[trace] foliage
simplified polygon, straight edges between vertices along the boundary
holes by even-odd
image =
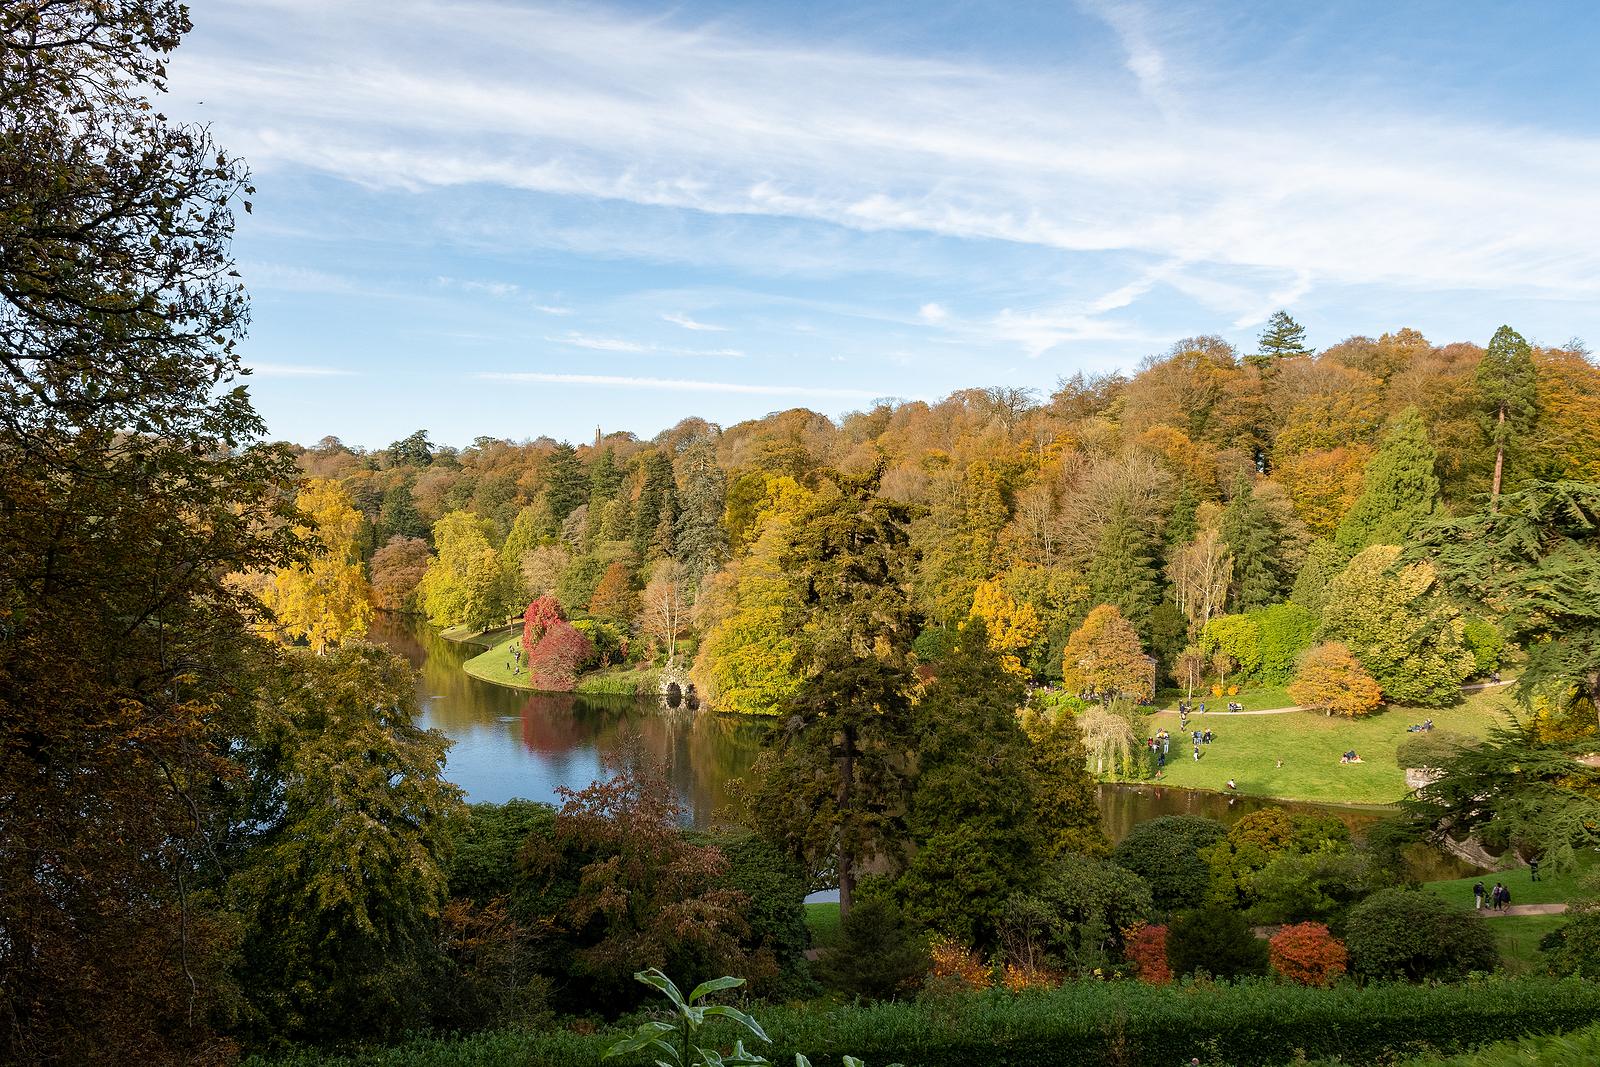
[[[1061,856],[1068,853],[1091,856],[1105,856],[1111,848],[1101,823],[1096,782],[1088,770],[1088,757],[1076,715],[1066,708],[1049,709],[1030,707],[1020,721],[1030,744],[1028,758],[1033,774],[1034,819],[1046,854]]]
[[[1395,888],[1381,890],[1350,909],[1344,926],[1352,970],[1368,978],[1403,978],[1413,981],[1462,977],[1473,971],[1493,971],[1499,957],[1489,925],[1468,912],[1461,911],[1430,894],[1411,889]]]
[[[1032,892],[1011,898],[1003,910],[1000,925],[1000,943],[1008,961],[1030,971],[1063,970],[1083,976],[1109,964],[1122,947],[1122,931],[1150,918],[1153,911],[1150,888],[1139,876],[1109,861],[1068,854],[1056,858],[1044,867]]]
[[[1258,366],[1266,367],[1279,360],[1308,355],[1312,350],[1305,345],[1305,329],[1284,310],[1273,312],[1259,338],[1257,355],[1245,357],[1247,361]]]
[[[1491,494],[1498,496],[1501,490],[1504,459],[1507,448],[1521,443],[1519,439],[1531,430],[1537,417],[1537,371],[1530,346],[1522,336],[1508,326],[1501,325],[1494,334],[1475,372],[1475,382],[1481,400],[1480,419],[1484,435],[1497,451]]]
[[[533,688],[553,692],[570,692],[583,668],[592,661],[596,651],[591,641],[572,624],[563,620],[556,620],[548,625],[538,643],[529,654],[527,660],[528,682]]]
[[[503,619],[505,612],[505,577],[498,554],[491,544],[493,524],[468,512],[458,510],[443,516],[434,526],[434,542],[437,555],[419,585],[419,599],[432,624],[442,628],[464,626],[474,630],[482,630]]]
[[[699,1046],[700,1034],[709,1018],[728,1018],[762,1042],[770,1040],[755,1019],[731,1006],[702,1004],[703,1000],[712,994],[744,985],[744,979],[726,976],[702,982],[685,999],[674,982],[658,969],[651,968],[636,973],[633,978],[665,995],[672,1006],[673,1021],[654,1020],[641,1024],[632,1036],[618,1041],[607,1049],[603,1058],[607,1059],[648,1050],[658,1063],[669,1063],[674,1067],[760,1067],[769,1063],[765,1058],[747,1053],[739,1040],[727,1054]]]
[[[1040,623],[1031,605],[1025,602],[1020,603],[1006,595],[997,581],[991,580],[979,583],[972,602],[971,617],[981,619],[986,626],[990,647],[1001,656],[1001,664],[1012,674],[1026,676],[1019,654],[1030,646],[1039,635]]]
[[[1170,968],[1175,975],[1204,974],[1220,978],[1236,978],[1248,975],[1260,975],[1268,972],[1268,947],[1266,942],[1256,937],[1241,913],[1229,907],[1210,906],[1200,909],[1181,912],[1168,924],[1167,953]]]
[[[272,634],[286,642],[305,641],[317,654],[345,641],[364,637],[372,616],[371,597],[355,545],[361,518],[338,483],[323,479],[312,479],[298,492],[297,507],[309,522],[294,528],[296,538],[314,541],[303,559],[277,570],[263,599],[273,616]]]
[[[841,916],[840,943],[822,954],[814,966],[814,973],[828,987],[855,996],[871,999],[889,999],[912,988],[928,969],[927,949],[891,902],[867,898]]]
[[[686,587],[687,571],[683,564],[674,559],[662,559],[655,564],[648,582],[640,598],[640,610],[636,625],[653,648],[664,650],[668,664],[676,662],[679,634],[686,627],[689,608],[688,591]]]
[[[1380,448],[1365,470],[1362,494],[1344,516],[1335,538],[1339,550],[1348,558],[1373,545],[1408,545],[1417,528],[1434,517],[1439,509],[1439,482],[1435,471],[1436,455],[1421,416],[1415,407],[1408,407],[1396,418]]]
[[[406,612],[414,610],[417,589],[429,565],[431,553],[426,541],[419,537],[397,535],[375,553],[370,563],[373,606],[385,611]]]
[[[952,989],[975,990],[990,988],[994,984],[995,976],[993,968],[985,964],[971,948],[942,936],[935,936],[928,944],[930,986],[937,987],[943,993]]]
[[[1228,829],[1226,838],[1202,850],[1201,855],[1211,869],[1212,877],[1208,898],[1209,903],[1235,908],[1249,904],[1254,898],[1253,876],[1279,856],[1341,850],[1348,846],[1349,830],[1332,816],[1292,815],[1279,807],[1267,807],[1245,816]]]
[[[247,923],[242,950],[242,979],[254,1016],[250,1027],[272,1035],[321,1040],[352,1034],[385,1035],[400,1031],[419,1008],[413,975],[429,952],[432,925],[443,907],[447,886],[448,820],[459,813],[459,790],[442,779],[446,739],[417,727],[412,671],[396,654],[355,642],[322,656],[292,651],[261,697],[249,758],[254,788],[246,825],[254,828],[248,856],[227,887],[228,896]]]
[[[1138,520],[1124,499],[1118,497],[1102,530],[1100,541],[1087,572],[1091,602],[1114,607],[1122,618],[1126,619],[1137,633],[1148,635],[1151,609],[1159,599],[1160,583],[1148,530]]]
[[[1384,692],[1345,645],[1337,642],[1327,642],[1307,651],[1301,658],[1294,680],[1288,688],[1291,698],[1301,706],[1347,717],[1356,717],[1368,714],[1382,703]]]
[[[521,640],[523,654],[531,660],[534,650],[543,639],[551,626],[566,619],[565,614],[557,600],[546,593],[530,602],[524,612]]]
[[[1168,960],[1167,948],[1168,928],[1164,925],[1153,925],[1141,922],[1124,930],[1125,954],[1140,981],[1153,985],[1162,985],[1171,981],[1172,973]]]
[[[1205,899],[1212,874],[1200,851],[1226,838],[1227,830],[1219,823],[1201,816],[1161,816],[1139,824],[1113,849],[1113,859],[1150,883],[1156,908],[1163,912],[1197,904]]]
[[[1487,676],[1501,665],[1505,647],[1505,640],[1498,626],[1486,619],[1470,617],[1463,622],[1463,642],[1474,658],[1475,674],[1479,676]]]
[[[1309,547],[1304,561],[1294,583],[1290,596],[1290,602],[1307,610],[1320,619],[1324,613],[1329,583],[1343,568],[1345,561],[1337,546],[1327,538],[1317,538]]]
[[[1233,667],[1228,673],[1236,671],[1245,676],[1256,675],[1261,667],[1261,635],[1259,623],[1254,615],[1235,615],[1219,615],[1207,623],[1201,634],[1201,649],[1214,659],[1218,653],[1232,661]]]
[[[1582,907],[1571,919],[1543,938],[1539,946],[1542,954],[1546,957],[1551,972],[1560,975],[1571,975],[1593,979],[1600,971],[1600,912],[1591,905]]]
[[[1307,922],[1285,926],[1270,938],[1269,948],[1272,971],[1282,977],[1302,985],[1322,987],[1332,985],[1346,973],[1349,955],[1342,942],[1332,936],[1324,923]]]
[[[614,621],[631,622],[638,609],[638,597],[633,588],[630,569],[619,561],[610,564],[604,573],[589,603],[589,612],[598,617]]]
[[[804,953],[810,946],[810,933],[806,924],[807,873],[772,844],[746,831],[728,830],[705,834],[688,834],[691,843],[709,845],[720,851],[729,864],[721,886],[742,894],[748,902],[742,914],[747,932],[740,938],[749,959],[743,971],[756,994],[766,996],[813,992],[815,986],[805,977]]]
[[[1379,885],[1388,884],[1378,866],[1366,852],[1317,851],[1280,853],[1252,875],[1249,886],[1253,901],[1249,914],[1256,921],[1266,923],[1299,922],[1303,921],[1340,922],[1349,907],[1366,896]]]
[[[1473,656],[1462,646],[1462,620],[1437,589],[1434,567],[1426,562],[1401,563],[1399,546],[1375,545],[1360,552],[1330,584],[1322,629],[1327,638],[1344,644],[1380,686],[1386,699],[1405,703],[1438,706],[1458,701],[1460,682],[1473,671]]]
[[[974,617],[961,628],[956,649],[941,662],[939,674],[913,712],[911,740],[919,759],[905,823],[912,854],[893,891],[906,917],[966,945],[992,946],[1000,905],[1025,882],[1034,865],[1037,846],[1032,749],[1016,718],[1024,698],[1021,684],[992,647],[983,620]]]
[[[1232,581],[1234,561],[1218,530],[1213,525],[1198,531],[1194,540],[1175,549],[1167,569],[1167,575],[1172,587],[1175,604],[1188,621],[1190,638],[1201,632],[1210,620],[1223,611]]]
[[[1286,548],[1287,533],[1279,515],[1267,506],[1249,482],[1240,479],[1222,516],[1220,532],[1234,559],[1231,596],[1236,610],[1247,611],[1266,606],[1279,600],[1289,572]]]
[[[1090,612],[1082,625],[1072,635],[1063,655],[1063,682],[1069,690],[1105,701],[1123,695],[1142,700],[1150,699],[1154,691],[1154,665],[1141,648],[1137,634],[1114,605],[1101,604]]]
[[[1320,621],[1314,613],[1294,603],[1273,604],[1250,615],[1257,625],[1260,662],[1258,677],[1268,684],[1281,684],[1289,680],[1295,672],[1300,655],[1311,645]]]

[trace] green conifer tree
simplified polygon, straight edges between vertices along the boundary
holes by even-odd
[[[703,578],[721,565],[729,550],[729,532],[723,521],[727,497],[726,477],[716,460],[715,443],[710,437],[703,437],[686,446],[680,454],[676,463],[678,512],[675,524],[673,554],[684,566],[683,581],[692,598]]]
[[[1495,449],[1495,460],[1491,488],[1491,498],[1498,498],[1501,490],[1506,451],[1531,430],[1537,415],[1537,372],[1528,341],[1508,326],[1502,325],[1495,333],[1476,371],[1475,381],[1482,400],[1480,415],[1485,434]]]
[[[545,482],[547,498],[552,520],[556,528],[577,508],[587,502],[590,494],[589,479],[574,449],[569,443],[561,442],[552,452],[548,460]]]
[[[653,562],[661,553],[652,551],[664,509],[670,513],[675,506],[676,491],[670,459],[660,449],[647,453],[641,460],[642,480],[638,497],[633,509],[632,539],[636,557],[643,564]]]
[[[1343,568],[1344,558],[1335,543],[1326,538],[1318,538],[1309,546],[1306,556],[1290,593],[1290,601],[1315,615],[1320,619],[1326,602],[1328,584]]]
[[[1231,593],[1236,611],[1245,612],[1266,606],[1280,599],[1286,580],[1282,562],[1285,532],[1275,515],[1257,500],[1248,481],[1241,478],[1223,514],[1220,532],[1234,558]]]
[[[1257,353],[1245,357],[1246,362],[1263,369],[1271,366],[1281,359],[1295,356],[1311,354],[1311,350],[1305,343],[1305,329],[1285,311],[1279,310],[1272,315],[1259,339]]]
[[[1144,638],[1148,637],[1151,611],[1161,597],[1161,588],[1148,533],[1136,520],[1127,505],[1119,500],[1114,505],[1087,573],[1091,604],[1113,604]]]
[[[1436,453],[1430,441],[1426,425],[1416,407],[1407,407],[1393,422],[1379,450],[1366,467],[1362,493],[1344,517],[1336,533],[1336,544],[1347,559],[1373,544],[1405,545],[1420,525],[1436,516],[1439,510],[1439,482],[1436,472]]]

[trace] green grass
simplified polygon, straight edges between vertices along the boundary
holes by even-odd
[[[1405,1061],[1398,1067],[1589,1067],[1600,1062],[1600,1026],[1591,1026],[1568,1034],[1531,1037],[1513,1042],[1500,1042],[1475,1051],[1445,1058],[1430,1056]]]
[[[1539,882],[1532,882],[1528,867],[1517,867],[1480,876],[1426,883],[1424,888],[1465,910],[1473,908],[1472,885],[1481,880],[1489,890],[1498,880],[1511,891],[1513,905],[1528,904],[1566,903],[1583,896],[1582,888],[1585,878],[1600,867],[1600,857],[1585,857],[1573,870],[1554,872],[1542,867]]]
[[[462,666],[466,673],[476,678],[506,686],[523,689],[533,689],[528,683],[526,664],[522,665],[521,673],[514,674],[510,650],[521,641],[520,633],[512,633],[491,646],[484,652],[466,661]]]
[[[817,948],[828,948],[836,945],[840,935],[839,903],[835,902],[813,902],[805,905],[805,921],[810,932],[813,946]]]
[[[1237,695],[1213,696],[1209,690],[1197,690],[1193,699],[1194,706],[1204,701],[1208,709],[1207,715],[1217,712],[1226,713],[1229,700],[1243,704],[1246,711],[1263,710],[1295,706],[1296,702],[1289,696],[1285,688],[1277,686],[1254,686],[1242,689]],[[1156,706],[1158,710],[1176,711],[1178,702],[1185,698],[1185,691],[1180,689],[1161,689],[1156,696]]]
[[[521,642],[520,632],[513,630],[502,634],[488,650],[466,661],[462,667],[470,676],[500,685],[532,691],[525,664],[514,674],[511,650]],[[655,693],[659,682],[659,669],[641,664],[616,667],[586,675],[578,680],[575,690],[584,694],[629,696]]]
[[[478,630],[464,626],[448,627],[438,631],[438,636],[451,642],[473,645],[490,649],[503,641],[515,628],[506,624],[485,630]]]
[[[654,666],[634,664],[614,667],[583,676],[576,684],[576,691],[584,694],[625,696],[654,695],[659,690],[661,670]]]
[[[1240,793],[1328,803],[1385,804],[1397,802],[1407,791],[1403,771],[1395,761],[1396,748],[1408,737],[1407,726],[1431,717],[1439,728],[1483,737],[1493,725],[1505,722],[1505,690],[1468,694],[1459,705],[1444,709],[1390,708],[1361,719],[1330,718],[1310,711],[1269,715],[1236,715],[1223,710],[1189,716],[1190,729],[1212,729],[1218,739],[1201,749],[1202,759],[1195,763],[1186,733],[1179,731],[1175,714],[1159,714],[1148,720],[1151,731],[1164,727],[1173,733],[1173,744],[1161,784],[1223,791],[1228,778],[1236,780]],[[1340,754],[1353,748],[1363,760],[1361,764],[1341,765]],[[1250,708],[1259,706],[1249,692],[1234,697]],[[1264,700],[1272,700],[1272,690],[1255,690]]]
[[[1508,916],[1485,920],[1490,923],[1506,971],[1513,974],[1528,974],[1542,972],[1546,964],[1539,949],[1540,942],[1544,936],[1566,923],[1570,917],[1565,914],[1547,915]]]

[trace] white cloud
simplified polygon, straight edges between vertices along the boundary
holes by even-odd
[[[474,376],[480,379],[513,383],[582,385],[678,392],[698,392],[769,396],[808,396],[850,399],[868,398],[877,395],[865,390],[802,386],[774,385],[629,376],[528,372],[482,372]]]
[[[631,353],[644,353],[652,350],[651,346],[622,339],[589,336],[574,331],[562,337],[546,337],[545,341],[599,351]]]
[[[326,366],[286,364],[269,362],[246,363],[252,377],[334,377],[355,376],[356,372],[351,370]]]
[[[556,316],[565,316],[573,314],[573,309],[559,306],[535,304],[534,309],[543,313]]]
[[[923,303],[919,309],[919,317],[926,322],[933,324],[938,324],[948,319],[949,313],[943,306],[936,302]]]
[[[684,314],[678,313],[668,313],[661,316],[665,321],[681,326],[686,329],[696,331],[711,331],[722,332],[726,331],[727,327],[699,322]]]

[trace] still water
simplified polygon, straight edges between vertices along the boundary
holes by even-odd
[[[692,825],[705,828],[730,800],[729,784],[747,773],[757,753],[765,723],[704,712],[667,711],[648,700],[568,694],[532,694],[484,682],[466,675],[460,665],[482,649],[441,639],[422,621],[382,613],[373,627],[372,638],[407,657],[419,670],[418,692],[424,726],[436,728],[455,742],[448,755],[446,776],[464,789],[470,802],[502,802],[517,797],[559,803],[558,788],[581,789],[609,773],[608,764],[635,737],[662,763]],[[1135,824],[1166,814],[1196,814],[1231,823],[1259,808],[1276,805],[1298,812],[1334,813],[1357,833],[1381,816],[1383,809],[1304,804],[1142,784],[1100,785],[1101,815],[1109,837],[1119,841]],[[1471,870],[1433,852],[1434,860],[1419,856],[1423,877],[1451,877]]]

